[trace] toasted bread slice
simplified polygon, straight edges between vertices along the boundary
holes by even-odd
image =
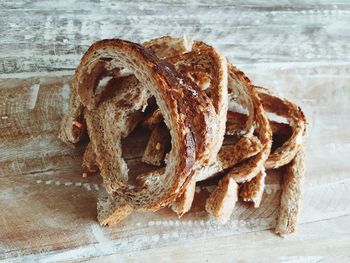
[[[221,147],[225,133],[227,109],[228,109],[227,74],[227,61],[216,49],[200,41],[194,41],[191,51],[183,54],[167,58],[167,61],[173,64],[179,72],[193,80],[201,89],[206,91],[209,96],[217,114],[216,123],[213,122],[215,137],[211,144],[205,146],[211,157],[209,163],[215,162],[217,154]]]
[[[88,132],[104,184],[108,192],[125,203],[124,209],[108,213],[109,220],[116,222],[125,217],[120,215],[128,214],[131,209],[145,211],[156,210],[169,204],[186,186],[191,180],[195,167],[202,166],[210,160],[210,152],[205,147],[213,143],[215,131],[214,126],[217,120],[215,110],[205,92],[200,90],[189,78],[178,73],[172,65],[161,61],[142,46],[126,41],[113,39],[100,41],[91,46],[84,56],[73,78],[73,89],[82,104]],[[121,138],[126,137],[130,128],[128,119],[134,118],[134,114],[144,108],[150,96],[154,96],[167,126],[170,131],[172,148],[168,155],[168,161],[164,171],[154,182],[147,187],[129,184],[127,166],[121,155]],[[118,83],[114,88],[120,91],[117,95],[105,100],[101,100],[101,96],[95,94],[96,83],[110,71],[120,72],[126,69],[135,74],[118,78]],[[123,90],[129,90],[124,94],[128,97],[123,96]],[[117,206],[107,206],[112,209]],[[103,68],[108,67],[108,72]]]

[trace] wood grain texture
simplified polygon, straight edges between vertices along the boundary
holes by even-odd
[[[0,1],[0,209],[0,259],[12,262],[52,262],[62,260],[89,260],[112,262],[148,261],[155,260],[171,262],[182,259],[186,262],[202,262],[253,261],[258,257],[263,262],[350,262],[350,204],[350,162],[350,120],[348,116],[350,96],[350,3],[346,1],[258,1],[234,1],[188,1],[120,1],[111,3],[107,1],[31,1]],[[270,87],[276,94],[289,98],[302,107],[308,120],[304,196],[298,234],[282,240],[267,230],[275,226],[280,193],[278,172],[268,173],[266,190],[260,208],[255,209],[250,205],[238,203],[229,223],[223,226],[210,219],[204,211],[204,199],[213,188],[203,185],[198,189],[193,209],[179,221],[169,208],[153,213],[134,214],[117,228],[100,228],[96,221],[96,198],[104,194],[99,177],[82,178],[81,160],[84,146],[72,150],[57,139],[59,123],[68,106],[70,78],[83,53],[91,43],[98,39],[118,37],[136,41],[142,41],[165,34],[178,35],[185,34],[206,41],[219,49],[258,85]],[[129,164],[136,172],[147,168],[138,163],[148,139],[146,134],[129,140],[124,154]]]

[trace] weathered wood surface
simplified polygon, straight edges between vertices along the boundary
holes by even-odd
[[[238,260],[255,261],[255,259],[294,262],[345,262],[350,260],[350,181],[349,177],[350,163],[350,119],[348,115],[350,96],[350,4],[346,1],[302,1],[297,3],[274,1],[260,1],[258,6],[252,1],[239,1],[232,5],[230,1],[204,1],[173,1],[171,5],[166,1],[121,1],[113,3],[106,1],[63,2],[39,1],[0,1],[0,209],[0,259],[11,261],[33,261],[84,260],[96,257],[99,261],[113,262],[117,258],[121,261],[151,260],[196,262],[202,260],[225,262]],[[278,94],[296,101],[304,110],[308,119],[306,178],[303,206],[298,234],[282,240],[267,230],[273,228],[276,220],[280,190],[278,174],[269,173],[268,184],[259,210],[240,202],[229,223],[224,227],[209,219],[203,209],[203,197],[208,195],[208,188],[200,187],[194,208],[180,220],[167,208],[157,213],[134,214],[117,228],[100,228],[96,221],[96,197],[104,193],[98,177],[82,178],[80,168],[82,149],[72,150],[61,143],[56,136],[60,120],[66,110],[69,93],[69,79],[82,54],[94,40],[116,37],[140,41],[167,34],[187,34],[206,41],[219,48],[230,60],[247,73],[256,84],[270,87]],[[125,157],[140,156],[134,150],[139,148],[129,146]],[[131,159],[128,163],[138,169],[137,160]],[[131,141],[135,146],[143,143]]]

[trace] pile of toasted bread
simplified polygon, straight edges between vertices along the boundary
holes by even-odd
[[[282,235],[294,232],[300,207],[302,182],[304,171],[304,139],[306,120],[300,108],[291,102],[273,95],[266,89],[256,86],[212,46],[183,37],[177,38],[166,36],[140,44],[118,39],[101,40],[93,44],[84,55],[73,77],[69,111],[63,119],[59,136],[62,141],[75,146],[86,133],[90,139],[84,154],[83,165],[88,172],[99,172],[109,196],[98,200],[98,220],[103,225],[115,225],[134,211],[155,211],[169,205],[180,217],[190,210],[195,193],[196,182],[218,177],[218,184],[206,202],[206,211],[220,222],[227,223],[238,199],[252,203],[258,208],[264,191],[266,170],[285,166],[279,215],[275,232]],[[132,178],[128,175],[128,167],[122,152],[122,140],[128,137],[133,130],[140,126],[149,129],[151,134],[141,161],[155,167],[151,171],[140,174]],[[281,122],[268,119],[267,113],[278,115],[287,121]],[[232,144],[223,146],[224,135],[234,138]]]

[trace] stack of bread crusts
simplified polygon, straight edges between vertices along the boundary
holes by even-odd
[[[224,225],[229,219],[238,199],[254,203],[254,207],[259,207],[265,187],[266,170],[285,166],[282,183],[280,209],[275,232],[283,236],[295,231],[300,207],[302,182],[304,171],[304,140],[306,120],[300,108],[288,100],[272,95],[268,89],[255,86],[246,75],[232,64],[212,46],[184,37],[177,38],[165,36],[140,44],[118,39],[101,40],[93,44],[84,55],[72,79],[69,111],[62,121],[59,138],[68,144],[76,146],[87,134],[89,139],[83,158],[83,167],[88,172],[98,172],[102,177],[108,196],[97,200],[98,221],[103,225],[115,225],[134,211],[156,211],[168,205],[180,217],[190,210],[196,191],[197,182],[217,177],[218,184],[206,201],[206,211]],[[122,155],[122,140],[128,137],[138,126],[150,130],[150,136],[141,160],[155,168],[132,178],[128,174],[128,166]],[[268,119],[267,112],[285,118],[285,123]],[[233,137],[231,145],[223,145],[224,136]],[[107,80],[101,90],[101,79]]]

